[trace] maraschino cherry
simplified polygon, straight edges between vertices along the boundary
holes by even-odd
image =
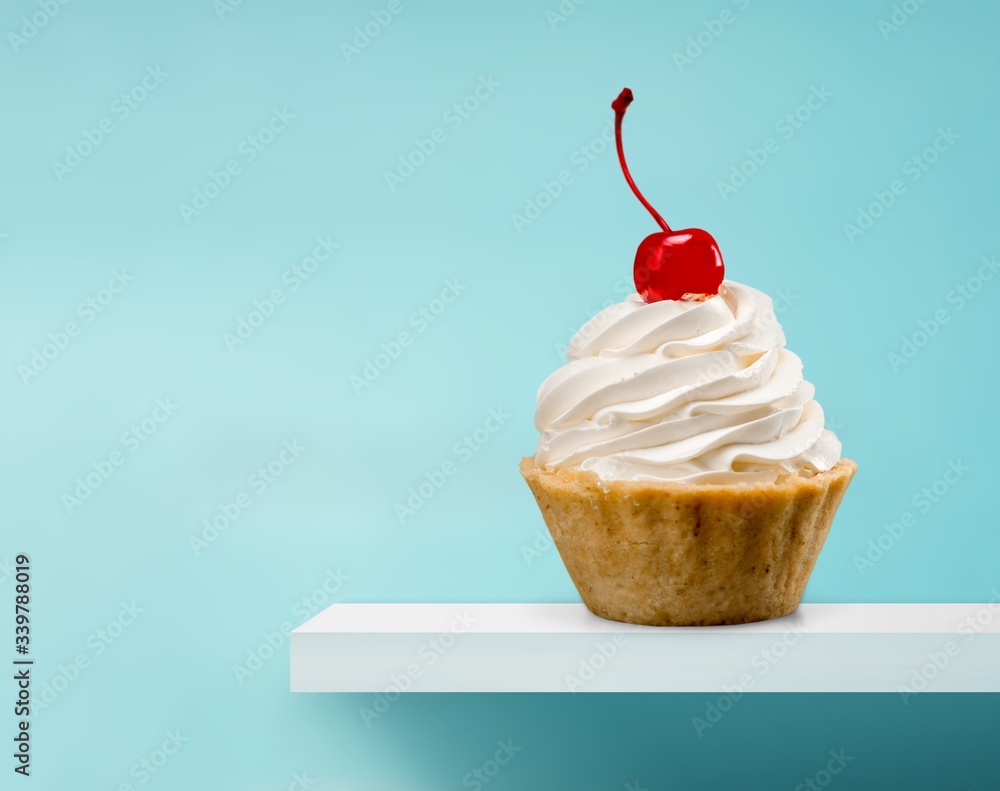
[[[635,257],[634,274],[636,289],[647,303],[717,294],[724,275],[724,266],[720,250],[714,238],[706,231],[695,228],[673,231],[639,191],[630,174],[625,160],[622,143],[622,121],[627,108],[634,98],[630,88],[625,88],[611,106],[615,112],[615,128],[618,157],[625,177],[631,189],[663,230],[648,236],[640,243]]]

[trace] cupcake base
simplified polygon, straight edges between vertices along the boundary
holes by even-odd
[[[854,462],[843,458],[832,470],[807,478],[794,475],[776,484],[700,485],[664,482],[601,482],[594,473],[570,469],[550,471],[537,467],[532,456],[523,459],[519,468],[532,491],[562,559],[587,608],[603,618],[636,624],[678,626],[736,624],[782,617],[796,611],[838,506],[857,468]]]

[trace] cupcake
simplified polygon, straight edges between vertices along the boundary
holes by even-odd
[[[597,314],[581,328],[568,347],[569,362],[546,379],[539,391],[535,423],[541,435],[535,455],[522,460],[521,468],[567,570],[588,609],[605,618],[637,624],[678,626],[745,623],[785,616],[796,609],[856,465],[841,456],[841,442],[827,428],[813,386],[803,378],[802,361],[787,348],[769,296],[724,278],[723,260],[714,239],[701,229],[671,230],[637,190],[626,167],[621,142],[621,120],[633,94],[626,88],[615,102],[617,147],[627,182],[663,229],[641,242],[634,264],[637,293]]]

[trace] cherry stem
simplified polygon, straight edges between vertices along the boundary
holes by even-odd
[[[624,155],[622,140],[622,123],[626,109],[633,100],[633,94],[629,88],[624,88],[618,97],[611,105],[615,112],[615,128],[617,152],[620,164],[626,180],[634,194],[665,232],[671,232],[670,228],[660,215],[644,197],[639,190],[630,174]]]

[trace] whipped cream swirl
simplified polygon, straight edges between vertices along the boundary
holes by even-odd
[[[597,314],[582,327],[568,346],[569,362],[546,379],[539,390],[535,426],[541,433],[535,463],[548,469],[574,467],[592,471],[605,481],[677,481],[693,483],[773,482],[793,473],[809,475],[830,469],[840,460],[841,442],[824,425],[824,411],[814,399],[814,386],[803,379],[801,359],[784,347],[785,339],[768,296],[741,284],[725,280],[717,295],[700,301],[663,301],[647,304],[637,293]]]

